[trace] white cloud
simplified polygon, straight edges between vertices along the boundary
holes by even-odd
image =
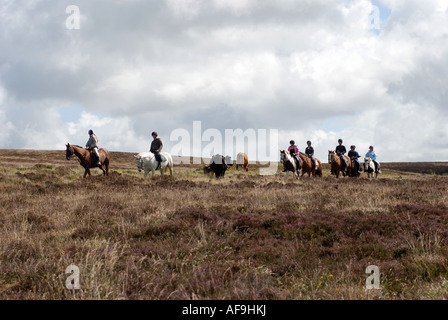
[[[70,2],[42,2],[0,1],[0,84],[0,99],[2,132],[8,131],[8,138],[0,140],[0,147],[21,147],[56,148],[67,139],[85,142],[87,129],[99,130],[102,142],[111,149],[137,151],[149,144],[149,131],[164,131],[165,142],[175,128],[190,128],[193,120],[202,120],[205,127],[223,130],[227,128],[280,128],[281,143],[294,139],[302,144],[310,138],[324,154],[335,145],[338,137],[363,149],[374,143],[386,161],[446,159],[448,143],[441,139],[433,145],[434,136],[445,136],[448,71],[448,5],[442,0],[419,1],[387,0],[381,2],[392,10],[388,21],[379,35],[371,31],[368,18],[372,8],[370,0],[331,2],[321,0],[291,0],[276,2],[265,0],[221,1],[190,0],[142,1],[78,1],[82,17],[80,30],[65,30],[65,8]],[[64,124],[58,113],[59,107],[70,104],[82,105],[85,109],[80,118]],[[327,123],[338,123],[341,118],[341,124],[328,127]],[[422,132],[410,129],[426,127]]]

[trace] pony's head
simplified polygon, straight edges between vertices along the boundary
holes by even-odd
[[[141,172],[143,168],[143,157],[140,155],[134,155],[136,161],[137,167],[139,172]]]
[[[369,167],[373,169],[374,171],[374,165],[372,160],[370,159],[372,158],[365,158],[364,161],[364,171],[368,171]]]
[[[330,163],[331,164],[335,156],[335,152],[333,150],[329,150],[328,153],[328,163]]]
[[[66,145],[66,159],[69,160],[70,160],[70,159],[73,155],[74,154],[74,150],[72,146],[68,143]]]
[[[283,162],[284,163],[287,159],[288,161],[288,157],[289,153],[285,150],[280,150],[280,158],[281,162]]]

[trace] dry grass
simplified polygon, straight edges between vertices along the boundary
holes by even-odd
[[[444,299],[448,298],[448,263],[447,259],[448,221],[447,178],[442,176],[401,173],[385,169],[381,179],[334,179],[326,168],[324,178],[295,180],[280,175],[260,177],[254,164],[248,173],[232,169],[220,180],[210,179],[202,174],[200,166],[176,166],[173,178],[144,179],[136,170],[132,154],[112,153],[111,176],[101,177],[97,168],[91,178],[82,180],[82,171],[77,161],[65,161],[63,150],[46,154],[41,151],[0,150],[0,299]],[[365,268],[371,264],[379,266],[381,273],[381,290],[367,290]],[[65,269],[72,263],[80,268],[81,290],[67,290]]]

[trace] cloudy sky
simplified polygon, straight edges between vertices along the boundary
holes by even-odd
[[[338,138],[342,138],[346,147],[355,144],[362,155],[373,144],[381,161],[448,161],[448,2],[444,0],[343,0],[339,1],[321,0],[96,0],[38,0],[32,1],[0,0],[0,148],[63,149],[66,142],[83,145],[88,139],[87,131],[92,128],[99,137],[101,146],[113,151],[141,152],[149,149],[151,131],[158,131],[168,152],[178,141],[170,141],[171,133],[178,128],[192,132],[193,121],[201,121],[202,131],[212,127],[222,132],[226,129],[278,129],[278,146],[285,149],[293,138],[303,151],[308,139],[313,141],[317,156],[326,161],[327,152],[336,146]],[[75,4],[80,10],[80,29],[67,29],[67,20],[74,22],[65,8]]]

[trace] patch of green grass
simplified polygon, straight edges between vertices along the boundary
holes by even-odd
[[[39,164],[35,164],[32,168],[36,169],[53,170],[54,168],[54,166],[50,164],[44,163],[37,163]]]

